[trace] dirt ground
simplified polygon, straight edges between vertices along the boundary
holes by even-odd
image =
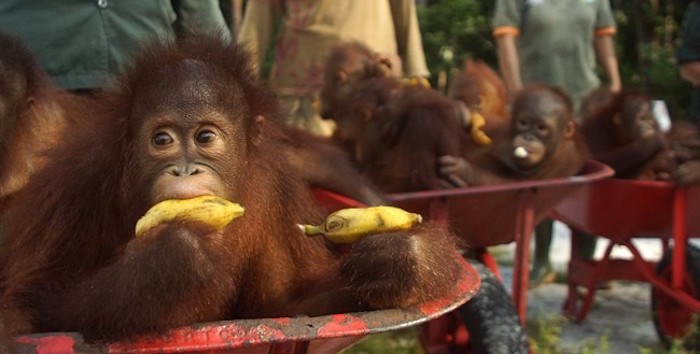
[[[579,324],[566,320],[562,314],[562,306],[567,292],[565,284],[545,284],[528,291],[528,326],[534,325],[539,321],[555,321],[561,324],[560,330],[559,347],[568,353],[580,353],[583,347],[592,345],[595,353],[625,354],[632,353],[659,353],[663,351],[654,328],[650,307],[650,287],[647,283],[614,281],[608,289],[597,291],[594,304],[587,318]],[[569,233],[567,226],[556,223],[555,228],[555,236],[550,254],[556,270],[564,274],[570,252]],[[508,264],[508,259],[512,260],[514,245],[504,245],[493,251],[502,264],[501,269],[505,285],[510,286],[512,279],[512,269]],[[645,258],[651,260],[658,260],[661,256],[661,246],[657,239],[634,241]],[[623,258],[632,257],[628,250],[621,247],[613,250],[613,256]],[[606,241],[602,240],[598,245],[596,254],[600,257],[605,248]]]
[[[581,353],[583,347],[587,345],[596,348],[595,352],[617,353],[621,354],[638,353],[645,349],[658,351],[662,348],[655,331],[651,318],[649,298],[649,285],[641,283],[633,283],[613,282],[610,289],[597,292],[594,305],[586,319],[580,325],[562,318],[561,333],[559,340],[559,347],[569,353]],[[561,307],[566,294],[566,286],[559,284],[546,284],[528,292],[528,317],[530,325],[536,321],[548,318],[552,316],[561,316]]]

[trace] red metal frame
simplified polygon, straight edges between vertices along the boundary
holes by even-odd
[[[458,281],[453,294],[443,299],[432,301],[411,309],[396,309],[328,315],[327,316],[236,320],[201,324],[175,329],[161,335],[145,336],[132,341],[116,343],[86,343],[79,333],[48,333],[27,335],[16,338],[17,353],[174,353],[178,352],[199,353],[231,353],[243,351],[247,353],[335,353],[367,335],[400,329],[426,323],[454,310],[473,297],[477,292],[480,285],[478,274],[467,262],[463,261],[464,272]]]
[[[133,341],[118,343],[86,343],[79,333],[50,333],[27,335],[16,338],[19,353],[172,353],[176,352],[237,353],[334,353],[367,335],[421,324],[424,344],[428,353],[445,352],[448,337],[464,336],[459,333],[446,333],[450,324],[450,316],[441,316],[452,311],[475,295],[480,283],[475,270],[465,262],[465,270],[453,297],[429,303],[417,309],[372,311],[363,313],[343,314],[315,317],[240,320],[201,324],[172,330],[163,335],[143,337]],[[474,249],[483,251],[485,247],[515,241],[517,249],[514,298],[522,320],[525,319],[529,243],[534,225],[548,215],[549,211],[563,198],[586,184],[612,176],[612,171],[606,166],[591,160],[581,175],[566,178],[449,190],[396,194],[387,196],[393,203],[406,209],[419,211],[428,219],[446,223]],[[330,210],[345,207],[362,205],[352,200],[316,190],[316,198]],[[467,338],[452,338],[453,341],[463,341]]]
[[[588,313],[598,284],[605,281],[620,279],[648,282],[692,312],[700,312],[700,302],[682,289],[686,275],[686,246],[689,236],[700,236],[700,187],[679,187],[670,183],[662,182],[611,179],[588,185],[566,199],[555,208],[554,217],[568,225],[573,229],[608,238],[611,242],[600,261],[581,260],[575,257],[577,251],[572,248],[572,256],[568,273],[569,291],[564,306],[564,313],[578,321],[584,320]],[[661,238],[666,249],[669,240],[673,240],[674,248],[671,264],[671,280],[667,281],[657,274],[654,268],[655,263],[644,259],[631,240],[643,237]],[[617,245],[627,246],[633,256],[632,260],[610,259],[611,249]],[[577,292],[578,286],[587,289],[582,299]]]
[[[427,219],[445,223],[466,242],[468,247],[479,250],[489,246],[509,243],[515,240],[516,246],[512,297],[524,326],[526,317],[526,296],[529,280],[529,252],[531,236],[535,225],[546,217],[556,205],[568,195],[592,182],[611,177],[614,171],[607,166],[595,161],[589,161],[580,174],[572,177],[510,183],[476,187],[393,194],[386,196],[391,203],[407,210],[420,213]]]

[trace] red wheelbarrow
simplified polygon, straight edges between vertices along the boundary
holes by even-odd
[[[475,270],[465,261],[464,270],[452,294],[448,297],[427,303],[413,309],[397,309],[328,315],[329,316],[238,320],[198,324],[187,327],[175,329],[161,335],[147,336],[129,342],[107,343],[86,343],[79,333],[48,333],[27,335],[15,338],[18,353],[54,354],[75,353],[256,353],[335,353],[367,335],[419,325],[428,325],[429,321],[452,311],[472,298],[478,291],[480,280]]]
[[[588,185],[566,199],[555,208],[554,217],[568,225],[573,229],[607,238],[611,241],[600,261],[582,260],[575,257],[576,251],[572,249],[572,255],[568,271],[568,294],[564,304],[564,313],[577,321],[583,321],[590,309],[598,283],[610,280],[628,280],[649,282],[652,286],[652,307],[654,324],[661,340],[668,345],[670,340],[684,337],[688,331],[694,313],[700,313],[700,250],[688,244],[689,237],[700,236],[700,187],[680,187],[664,182],[611,179]],[[665,255],[660,262],[646,260],[632,242],[632,238],[650,238],[661,238]],[[632,260],[611,258],[611,251],[615,245],[625,246],[632,254]],[[584,289],[583,294],[579,293],[577,289]],[[673,248],[668,247],[672,239]]]
[[[404,209],[422,214],[424,218],[445,223],[466,242],[470,252],[470,261],[481,277],[480,293],[452,314],[450,318],[432,322],[430,327],[421,327],[422,342],[428,343],[427,353],[455,352],[480,353],[528,353],[523,324],[526,318],[526,295],[529,277],[529,245],[534,225],[546,217],[559,201],[583,186],[592,182],[612,176],[613,170],[598,162],[590,161],[579,175],[572,177],[456,189],[391,194],[386,196],[391,203]],[[516,241],[516,254],[513,299],[499,280],[497,266],[485,248],[489,246],[505,244]],[[357,202],[326,192],[317,192],[317,198],[333,209],[345,207],[362,206]],[[462,326],[466,333],[454,329],[455,326]],[[445,338],[447,332],[451,338]]]
[[[613,170],[607,166],[595,161],[589,161],[581,172],[575,176],[564,178],[530,181],[457,189],[394,194],[387,196],[394,204],[410,211],[421,213],[425,217],[447,223],[452,230],[465,240],[470,248],[480,250],[491,246],[516,242],[516,254],[514,266],[513,289],[513,301],[524,325],[526,316],[526,296],[529,278],[529,247],[534,226],[548,216],[555,206],[567,196],[589,184],[613,176]],[[496,270],[491,264],[486,253],[481,252],[482,257],[486,256],[486,263]]]
[[[419,325],[426,352],[459,352],[463,349],[453,349],[455,342],[471,341],[469,337],[456,340],[459,335],[466,335],[453,326],[455,322],[445,318],[458,317],[464,320],[489,321],[500,321],[498,314],[489,316],[470,316],[475,313],[462,305],[474,302],[475,293],[484,282],[483,267],[479,263],[472,266],[465,262],[465,270],[453,296],[412,310],[388,310],[314,317],[240,320],[200,324],[173,330],[163,335],[146,337],[133,341],[121,343],[86,343],[78,333],[53,333],[26,335],[15,339],[21,353],[161,353],[182,352],[231,353],[235,352],[256,353],[334,353],[367,335]],[[612,169],[591,160],[580,175],[566,178],[449,190],[388,195],[391,202],[406,209],[422,213],[425,218],[446,222],[456,232],[474,249],[516,241],[518,250],[515,281],[521,290],[513,293],[523,322],[525,318],[525,292],[528,278],[527,255],[533,226],[547,215],[557,202],[583,185],[612,175]],[[317,197],[321,204],[332,210],[345,207],[362,205],[352,200],[330,193],[318,192]],[[468,335],[473,339],[484,334],[469,327]],[[464,352],[486,353],[472,347]],[[494,278],[485,278],[493,283]]]

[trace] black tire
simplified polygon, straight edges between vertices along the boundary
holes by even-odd
[[[469,263],[473,266],[480,276],[481,286],[479,293],[464,305],[459,308],[458,312],[469,333],[469,338],[467,352],[483,354],[525,354],[529,353],[527,337],[511,298],[506,289],[503,285],[488,268],[478,261],[469,259]],[[466,352],[461,349],[452,352]]]
[[[651,307],[654,326],[660,340],[668,349],[671,345],[673,340],[683,339],[683,346],[691,352],[700,352],[700,328],[686,330],[688,326],[692,324],[693,315],[690,311],[658,289],[652,286],[651,291]],[[696,299],[700,299],[700,249],[687,243],[686,254],[686,271],[688,276],[683,286],[684,291]],[[670,282],[670,274],[672,255],[672,249],[669,249],[657,266],[656,271],[660,276]],[[689,331],[690,335],[686,336]]]

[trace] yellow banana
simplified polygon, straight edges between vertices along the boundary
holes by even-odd
[[[430,82],[425,78],[421,76],[414,76],[410,77],[401,79],[403,83],[409,86],[416,86],[428,89],[432,88],[431,87]]]
[[[471,122],[471,135],[472,139],[477,145],[484,146],[491,144],[492,140],[482,129],[485,126],[486,122],[485,118],[480,114],[475,112],[476,113],[472,113]]]
[[[336,243],[353,243],[365,236],[371,234],[403,230],[408,229],[422,221],[421,215],[405,211],[399,208],[388,206],[376,206],[365,208],[350,208],[342,209],[328,215],[322,225],[298,225],[301,230],[308,236],[323,234],[330,241]]]
[[[158,203],[149,209],[137,222],[135,230],[136,237],[138,237],[150,229],[162,223],[169,222],[176,220],[200,222],[211,226],[216,229],[222,229],[234,219],[244,214],[244,208],[238,204],[229,201],[219,197],[211,195],[205,195],[188,199],[172,199],[163,201]]]

